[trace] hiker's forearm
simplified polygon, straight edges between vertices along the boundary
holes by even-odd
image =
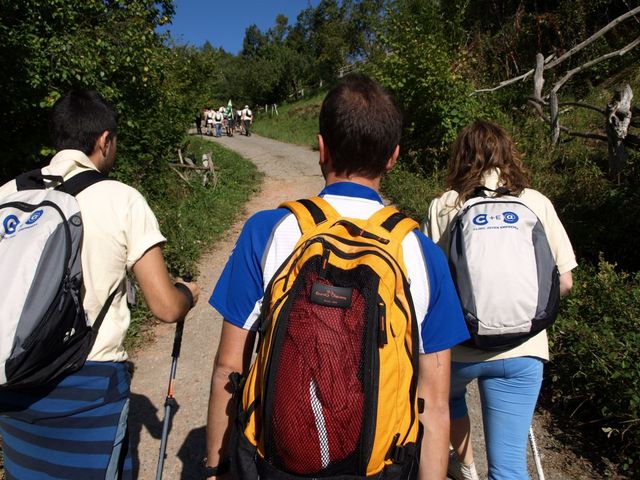
[[[235,411],[230,405],[232,395],[228,386],[229,382],[229,375],[233,370],[221,366],[216,363],[212,376],[210,398],[208,410],[207,425],[207,464],[210,466],[215,466],[228,458],[227,446],[228,432],[234,419]]]
[[[424,418],[424,436],[423,436],[420,466],[420,474],[419,478],[422,480],[441,480],[446,478],[447,465],[448,461],[449,437],[449,414],[448,407],[439,411],[425,411]]]
[[[255,333],[247,331],[225,320],[223,324],[217,353],[214,362],[212,377],[207,422],[207,464],[214,467],[229,458],[227,444],[231,428],[235,419],[236,405],[232,405],[233,388],[230,384],[229,375],[235,372],[245,375],[248,371],[255,337]]]
[[[424,412],[419,416],[424,428],[424,434],[422,443],[420,467],[419,474],[420,480],[441,480],[446,477],[449,443],[449,429],[450,425],[448,401],[450,376],[450,350],[420,355],[419,394],[424,400]]]

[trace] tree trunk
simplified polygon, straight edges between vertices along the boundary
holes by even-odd
[[[627,83],[625,86],[617,90],[612,99],[607,105],[606,114],[606,129],[608,140],[608,148],[609,172],[612,178],[616,179],[619,183],[621,170],[628,157],[623,144],[624,140],[627,135],[631,120],[632,115],[631,110],[631,101],[633,97],[633,91]]]

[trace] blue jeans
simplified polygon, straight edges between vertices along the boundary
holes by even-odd
[[[221,137],[221,129],[222,125],[220,123],[216,123],[215,126],[215,136],[217,137]]]
[[[528,479],[526,454],[528,433],[542,381],[543,363],[541,359],[530,357],[520,357],[501,360],[473,363],[452,362],[451,372],[450,415],[454,419],[467,415],[465,396],[467,385],[474,379],[478,379],[488,463],[488,480],[509,480]]]

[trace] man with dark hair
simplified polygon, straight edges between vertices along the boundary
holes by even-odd
[[[65,377],[46,388],[0,391],[0,430],[3,440],[4,462],[7,478],[31,479],[58,478],[83,480],[94,478],[111,480],[132,478],[132,470],[127,431],[127,419],[129,407],[129,376],[124,342],[130,322],[130,312],[127,304],[126,277],[128,270],[134,274],[151,312],[161,321],[171,323],[182,320],[198,299],[199,290],[196,284],[177,279],[175,285],[170,278],[160,248],[167,241],[160,232],[157,220],[142,195],[135,189],[117,181],[105,179],[86,188],[76,195],[84,226],[81,258],[84,287],[83,306],[90,323],[94,322],[108,298],[112,299],[85,364],[80,370]],[[117,140],[117,111],[95,91],[78,90],[71,92],[55,103],[50,115],[50,130],[57,153],[42,171],[48,188],[54,188],[61,183],[54,177],[62,177],[65,183],[82,172],[95,171],[107,176],[114,166]],[[18,188],[14,179],[0,188],[0,201]]]
[[[233,389],[228,376],[233,372],[239,372],[246,377],[250,364],[265,289],[301,237],[301,230],[295,217],[287,208],[257,212],[247,221],[209,301],[224,317],[221,337],[214,363],[207,426],[207,478],[222,477],[229,466],[229,430],[234,423],[235,411],[230,402]],[[379,192],[381,177],[393,167],[398,157],[402,123],[401,114],[390,95],[376,82],[363,75],[349,75],[325,97],[320,113],[319,164],[327,185],[319,195],[343,217],[366,219],[384,207]],[[417,229],[408,234],[402,243],[403,256],[409,279],[419,333],[419,395],[424,401],[424,411],[420,416],[424,429],[420,478],[445,478],[448,459],[449,431],[448,400],[450,361],[449,348],[469,338],[443,253]]]
[[[374,179],[382,176],[400,141],[402,126],[402,119],[396,106],[386,92],[371,80],[359,75],[345,77],[345,81],[329,92],[323,102],[319,118],[320,138],[331,153],[331,165],[336,174],[346,176],[357,174],[369,179]],[[356,115],[357,110],[366,111],[367,117]]]

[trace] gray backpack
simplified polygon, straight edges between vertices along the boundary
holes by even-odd
[[[90,326],[82,305],[81,292],[83,282],[80,250],[82,241],[83,225],[75,195],[89,186],[106,178],[102,173],[93,170],[77,174],[65,183],[61,177],[42,175],[39,169],[16,177],[17,192],[3,199],[0,205],[0,279],[0,310],[2,317],[0,324],[0,389],[12,389],[46,385],[82,367],[92,347],[99,328],[109,308],[117,290],[110,295],[92,326]],[[45,188],[45,179],[51,185],[59,185],[55,188]]]
[[[494,191],[480,186],[474,196],[466,201],[451,224],[450,267],[471,336],[471,345],[484,350],[506,349],[518,345],[551,325],[556,319],[559,306],[559,274],[542,225],[535,213],[503,187]],[[486,197],[485,190],[494,192],[496,196]]]

